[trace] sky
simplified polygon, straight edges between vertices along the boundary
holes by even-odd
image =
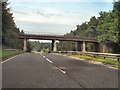
[[[48,34],[61,35],[76,29],[76,25],[79,25],[86,21],[89,21],[92,16],[94,16],[98,17],[100,11],[107,11],[112,10],[113,7],[112,0],[7,0],[10,2],[9,7],[11,8],[16,25],[21,29],[19,30],[23,30],[26,32],[24,33],[35,34]]]

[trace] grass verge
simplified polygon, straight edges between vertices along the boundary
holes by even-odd
[[[75,55],[67,53],[58,53],[56,54],[61,54],[69,56],[71,56],[84,59],[93,61],[102,62],[102,63],[111,65],[116,68],[120,68],[120,62],[117,61],[117,59],[110,58],[106,58],[104,59],[103,57],[99,56],[94,57],[85,55]]]
[[[1,59],[2,57],[2,60],[6,59],[11,56],[16,55],[24,52],[22,51],[14,51],[2,50],[2,56],[0,56]]]

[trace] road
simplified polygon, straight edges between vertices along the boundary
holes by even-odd
[[[94,64],[80,60],[73,58],[72,58],[65,56],[60,55],[43,53],[41,54],[28,53],[24,53],[10,59],[2,63],[2,70],[3,88],[118,88],[118,71],[117,69],[113,69],[103,66]]]

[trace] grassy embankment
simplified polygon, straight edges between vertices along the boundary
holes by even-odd
[[[113,66],[113,67],[120,68],[120,62],[117,61],[117,59],[109,58],[105,58],[104,60],[104,57],[98,56],[95,57],[95,58],[91,56],[83,55],[75,55],[66,53],[62,53],[64,55],[75,57],[84,59],[88,60],[101,62],[105,64],[109,64]],[[57,53],[60,54],[61,54],[61,53]]]
[[[2,51],[2,55],[1,53],[0,58],[4,59],[14,55],[16,55],[24,52],[22,51],[10,51],[3,49]]]

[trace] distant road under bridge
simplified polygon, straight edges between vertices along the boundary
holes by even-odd
[[[52,40],[52,51],[57,51],[56,44],[55,40],[56,42],[56,40],[61,41],[72,41],[77,42],[77,50],[80,51],[86,52],[86,43],[93,43],[94,45],[94,50],[95,52],[99,52],[100,48],[99,49],[99,44],[97,40],[98,39],[93,38],[79,37],[75,37],[61,36],[57,35],[59,36],[55,35],[57,36],[53,35],[55,36],[51,35],[42,35],[28,34],[20,34],[18,38],[20,39],[24,39],[24,45],[23,50],[26,51],[27,50],[27,46],[26,43],[27,39],[31,39],[44,40]],[[104,50],[103,51],[104,53]]]

